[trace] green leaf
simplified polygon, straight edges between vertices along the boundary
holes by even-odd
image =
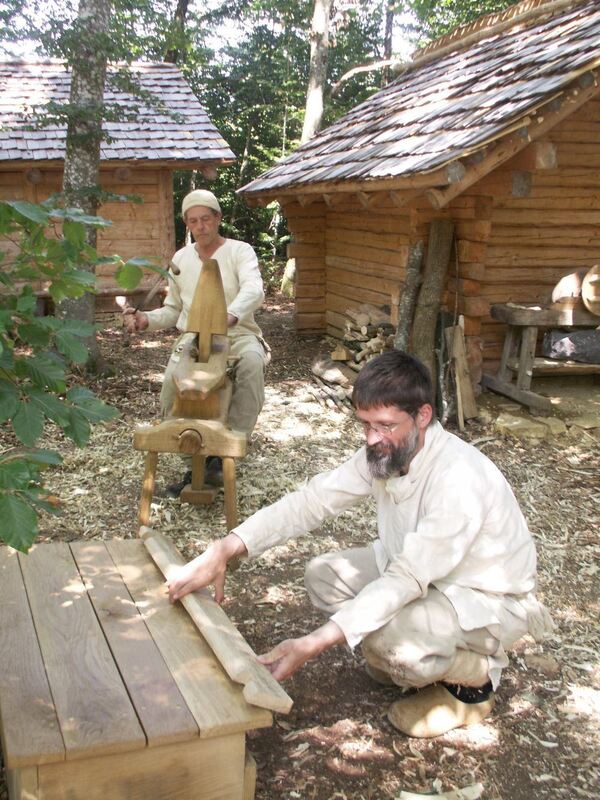
[[[42,208],[26,201],[14,200],[16,201],[6,201],[8,205],[14,209],[20,215],[34,222],[46,225],[48,222],[49,214]]]
[[[0,455],[0,463],[9,463],[13,461],[25,461],[35,465],[38,468],[42,469],[49,465],[58,465],[62,463],[62,458],[57,452],[50,450],[35,448],[31,449],[27,448],[13,448],[13,449]]]
[[[126,289],[131,290],[137,286],[143,277],[143,272],[137,265],[127,262],[118,268],[116,272],[116,278],[120,286]]]
[[[38,533],[37,520],[37,513],[31,506],[15,495],[0,493],[0,517],[2,524],[0,535],[7,544],[20,551],[26,553],[33,542]]]
[[[83,387],[74,387],[67,392],[67,398],[75,407],[79,409],[88,420],[92,423],[107,421],[119,416],[119,411],[113,407],[107,405],[100,400],[89,390]]]
[[[35,310],[37,302],[36,296],[31,293],[31,290],[24,290],[17,300],[16,308],[18,312],[25,314],[33,314]]]
[[[23,324],[18,326],[17,331],[20,338],[25,342],[36,348],[43,348],[48,346],[49,342],[49,333],[45,326],[33,321],[31,323]]]
[[[88,360],[89,352],[87,347],[73,335],[65,331],[61,331],[56,336],[56,344],[59,351],[73,363],[83,364]]]
[[[85,236],[86,235],[85,226],[79,222],[69,221],[67,220],[63,225],[63,235],[71,244],[79,250],[85,245]]]
[[[4,464],[0,464],[0,489],[24,489],[28,487],[32,479],[32,469],[25,461],[16,461]]]
[[[45,496],[41,495],[42,490],[38,488],[31,490],[25,490],[20,493],[20,495],[36,508],[43,510],[54,515],[61,514],[61,509],[57,505],[45,499]]]
[[[31,398],[31,402],[39,408],[44,415],[62,427],[69,423],[70,408],[56,396],[38,388],[30,387],[26,387],[25,392]]]
[[[89,337],[95,332],[96,326],[79,320],[72,319],[68,320],[60,320],[60,330],[74,336],[83,337]]]
[[[41,435],[43,431],[44,421],[44,414],[36,405],[30,402],[21,402],[17,411],[12,418],[12,426],[15,434],[21,442],[28,446],[32,446]]]
[[[10,382],[0,378],[0,423],[4,422],[13,417],[17,410],[19,405],[20,394],[16,386]]]
[[[29,358],[19,360],[16,365],[16,372],[22,377],[28,376],[38,386],[42,387],[46,386],[51,390],[57,392],[61,392],[65,391],[65,371],[62,361],[55,355],[48,353],[41,353]]]
[[[0,368],[7,371],[11,371],[15,368],[15,363],[13,353],[9,343],[5,341],[4,346],[0,354]],[[8,348],[6,344],[9,344]]]
[[[86,445],[89,440],[91,429],[88,420],[81,410],[73,406],[69,411],[69,423],[63,427],[65,433],[77,446],[82,447]]]

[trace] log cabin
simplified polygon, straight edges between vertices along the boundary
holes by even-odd
[[[450,313],[463,315],[470,377],[475,386],[481,382],[483,370],[495,369],[501,358],[506,325],[490,316],[490,306],[503,303],[545,303],[563,274],[600,262],[600,4],[595,0],[525,0],[502,13],[486,16],[435,41],[416,53],[394,80],[239,191],[250,205],[279,200],[293,236],[288,255],[296,260],[296,324],[298,331],[342,336],[345,310],[365,302],[393,307],[402,293],[410,251],[421,239],[426,245],[432,219],[452,219],[455,245],[449,261],[443,304]]]
[[[125,198],[121,201],[106,202],[98,210],[99,214],[114,223],[98,234],[98,250],[101,255],[116,253],[125,259],[137,256],[154,259],[161,265],[166,265],[176,249],[173,198],[173,170],[198,170],[208,181],[215,178],[219,167],[235,160],[234,155],[211,121],[175,64],[135,62],[129,68],[144,91],[152,94],[155,105],[110,85],[110,73],[116,70],[110,66],[104,102],[133,113],[130,118],[102,124],[108,138],[101,144],[100,188]],[[63,61],[53,59],[42,61],[13,60],[0,62],[0,200],[21,199],[39,203],[61,189],[66,137],[66,127],[43,119],[46,103],[68,103],[70,87],[70,74]],[[98,298],[97,308],[114,302],[110,294],[125,292],[116,286],[112,266],[97,267]],[[151,272],[136,291],[143,293],[156,276]],[[125,196],[134,196],[143,202],[135,202]],[[11,245],[5,242],[0,246],[8,250]]]

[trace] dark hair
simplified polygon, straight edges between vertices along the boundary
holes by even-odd
[[[393,349],[373,358],[360,370],[353,390],[352,401],[355,408],[368,409],[384,406],[394,406],[414,417],[425,403],[434,407],[434,401],[432,383],[429,371],[419,359],[403,351]]]

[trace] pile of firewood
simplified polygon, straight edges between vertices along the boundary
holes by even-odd
[[[346,318],[343,339],[329,355],[318,355],[311,366],[314,378],[321,391],[319,400],[329,407],[334,407],[349,414],[352,408],[351,401],[352,388],[358,372],[367,361],[386,350],[393,348],[395,329],[388,310],[364,303],[357,309],[348,309],[345,314]]]

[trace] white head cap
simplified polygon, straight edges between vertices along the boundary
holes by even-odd
[[[218,201],[215,195],[210,191],[198,189],[193,191],[185,196],[182,202],[182,215],[185,219],[186,212],[192,207],[197,206],[202,206],[210,208],[219,213],[221,213],[221,209]]]

